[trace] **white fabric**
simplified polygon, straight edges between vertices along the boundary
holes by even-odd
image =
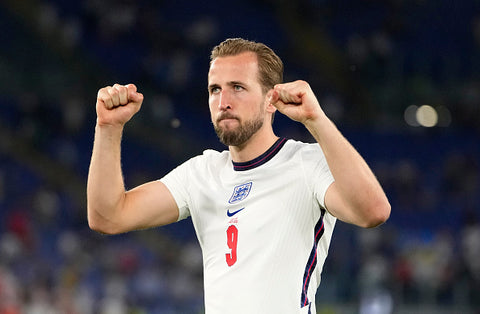
[[[309,304],[301,304],[302,290],[306,289],[311,313],[315,313],[315,294],[319,284],[321,272],[328,250],[336,219],[324,209],[324,195],[333,179],[319,145],[288,140],[271,160],[252,169],[241,171],[235,171],[228,151],[220,152],[208,150],[184,163],[160,180],[170,189],[178,205],[181,219],[191,216],[203,255],[206,314],[227,313],[309,313]],[[324,211],[322,233],[317,234],[319,242],[315,252],[315,228],[320,218]],[[312,266],[307,265],[313,248],[317,262]],[[308,285],[304,281],[306,268],[310,271]],[[234,262],[230,267],[227,263],[227,259]],[[232,248],[236,249],[236,259],[233,255]],[[227,211],[231,214],[238,210],[233,216],[229,217]],[[230,236],[230,247],[226,241]]]

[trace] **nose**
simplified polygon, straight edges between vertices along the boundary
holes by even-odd
[[[220,110],[224,110],[231,109],[231,98],[228,91],[224,90],[223,89],[220,93],[219,101],[218,106]]]

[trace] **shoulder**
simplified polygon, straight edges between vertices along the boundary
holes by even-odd
[[[212,149],[208,149],[203,151],[202,155],[197,156],[196,158],[199,162],[210,163],[215,163],[213,164],[220,163],[218,162],[223,163],[229,160],[230,158],[229,152],[225,150],[226,151],[217,151]]]
[[[316,149],[317,146],[320,146],[316,143],[309,143],[292,139],[287,140],[287,141],[285,146],[296,149],[297,150],[303,150]]]
[[[308,143],[291,139],[286,142],[284,149],[284,153],[291,155],[301,155],[303,159],[304,158],[308,158],[308,156],[315,156],[318,160],[318,156],[319,152],[322,156],[323,155],[323,151],[318,143]]]
[[[201,154],[190,158],[180,165],[181,167],[192,168],[198,171],[213,167],[219,167],[225,164],[230,159],[228,151],[224,151],[220,152],[212,149],[207,149]]]
[[[228,156],[228,151],[224,150],[225,151],[219,151],[212,149],[205,149],[202,154],[196,157],[200,157],[202,156],[206,158],[220,158],[225,155],[226,156]]]
[[[204,151],[202,154],[192,157],[181,163],[164,176],[161,180],[165,183],[172,181],[180,182],[184,185],[192,181],[192,179],[197,178],[204,179],[217,169],[220,169],[225,164],[229,157],[228,152],[220,152],[210,149]]]
[[[313,173],[316,171],[324,172],[329,168],[326,160],[325,156],[321,147],[318,143],[308,143],[300,141],[294,140],[288,140],[283,149],[282,156],[280,162],[287,162],[296,165],[302,169],[304,174],[311,178]]]
[[[272,160],[272,162],[267,163],[268,167],[266,168],[275,168],[279,167],[283,169],[289,168],[302,169],[298,174],[303,174],[310,169],[319,165],[323,165],[324,156],[318,143],[307,143],[291,139],[288,139]]]

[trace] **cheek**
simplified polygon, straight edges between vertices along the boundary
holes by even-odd
[[[214,123],[215,119],[214,117],[216,116],[218,110],[218,106],[215,106],[214,103],[213,103],[209,101],[209,108],[211,119]]]
[[[210,97],[209,96],[208,103],[210,112],[213,112],[214,111],[216,106],[215,107],[215,103],[214,98]]]

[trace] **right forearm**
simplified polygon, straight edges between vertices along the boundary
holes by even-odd
[[[97,125],[95,131],[95,137],[87,184],[87,195],[88,217],[89,223],[92,228],[101,231],[108,232],[102,229],[107,229],[115,224],[114,218],[118,216],[117,212],[123,202],[125,190],[121,167],[120,147],[123,128],[118,126],[101,126]]]

